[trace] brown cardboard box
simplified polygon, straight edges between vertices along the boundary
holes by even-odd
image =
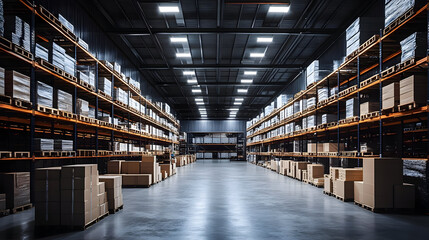
[[[304,181],[308,180],[307,174],[307,170],[302,170],[302,181]]]
[[[30,204],[30,172],[14,172],[10,173],[0,173],[0,192],[5,193],[6,195],[6,208],[11,209],[29,204]]]
[[[324,186],[324,179],[323,177],[321,178],[314,178],[313,180],[313,184],[315,184],[317,186]]]
[[[147,156],[143,155],[142,158],[142,162],[145,162],[156,163],[156,156]]]
[[[330,175],[333,180],[335,180],[339,178],[339,170],[342,168],[338,167],[330,167]]]
[[[123,160],[112,160],[114,161],[109,161],[107,167],[107,173],[114,174],[120,174],[122,172],[121,167],[121,163],[125,161]]]
[[[38,202],[36,203],[35,204],[35,224],[38,226],[59,226],[61,223],[61,202]]]
[[[404,184],[394,186],[394,208],[400,209],[415,208],[415,185],[411,184],[404,183]]]
[[[369,102],[361,103],[360,106],[360,115],[362,115],[370,113],[376,111],[378,111],[380,107],[380,104],[378,102],[370,101]]]
[[[311,182],[313,182],[314,179],[319,178],[323,178],[324,174],[324,166],[321,164],[308,164],[307,167],[308,180]]]
[[[382,109],[389,109],[395,107],[399,104],[399,84],[398,82],[394,82],[382,88]]]
[[[346,181],[340,180],[337,180],[333,181],[333,194],[344,199],[345,200],[353,200],[354,198],[354,181]]]
[[[323,143],[323,148],[321,152],[334,152],[343,151],[344,149],[344,143],[339,143],[341,144],[335,143]],[[338,146],[341,149],[339,150],[338,151]]]
[[[339,180],[348,181],[363,181],[363,168],[341,168],[338,170],[339,174]]]
[[[425,104],[426,104],[427,94],[427,76],[413,75],[411,76],[406,78],[400,81],[399,86],[400,84],[400,105],[415,103],[418,105]]]
[[[323,152],[323,143],[308,143],[307,146],[307,152],[314,153],[319,152]]]
[[[143,174],[151,174],[152,176],[152,182],[154,183],[158,182],[157,170],[159,165],[158,163],[154,162],[141,162],[140,167],[141,165],[140,173]]]
[[[99,177],[99,181],[102,182],[104,182],[106,191],[107,191],[107,189],[117,188],[121,188],[122,184],[122,177],[117,175],[100,175]]]
[[[160,168],[161,166],[161,171],[167,172],[167,176],[171,176],[172,174],[172,165],[170,164],[159,164]]]
[[[17,98],[26,101],[30,102],[30,77],[20,73],[16,71],[9,70],[5,70],[5,94],[13,98]]]
[[[140,172],[141,167],[140,164],[142,162],[138,161],[125,161],[121,163],[121,168],[122,174],[139,174]]]
[[[297,179],[302,181],[302,170],[298,169],[297,170],[296,174],[297,172],[296,177]]]
[[[296,162],[295,165],[296,169],[299,170],[305,170],[307,169],[307,165],[310,163],[307,162]]]
[[[108,208],[113,211],[117,209],[119,207],[123,205],[122,198],[122,183],[123,177],[120,175],[113,176],[113,175],[103,175],[99,177],[99,181],[105,183],[106,193],[107,194]],[[128,175],[127,173],[125,176]]]
[[[362,204],[363,202],[363,181],[354,181],[354,201],[357,203]]]
[[[372,208],[393,208],[394,185],[401,185],[403,182],[403,166],[401,158],[383,158],[379,159],[375,158],[367,158],[363,160],[363,204]]]
[[[98,185],[99,190],[98,191],[99,194],[104,193],[106,188],[105,186],[105,182],[99,182]]]
[[[325,174],[324,177],[324,191],[327,193],[333,193],[333,184],[332,180],[329,175]]]
[[[123,186],[145,186],[149,187],[152,183],[152,175],[150,174],[125,174],[127,175],[122,175],[122,180]]]

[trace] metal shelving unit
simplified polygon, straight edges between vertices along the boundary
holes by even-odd
[[[244,141],[244,133],[221,133],[217,132],[215,133],[188,133],[188,145],[192,145],[195,146],[195,151],[197,158],[202,159],[219,159],[240,160],[244,160],[244,149],[242,144]]]

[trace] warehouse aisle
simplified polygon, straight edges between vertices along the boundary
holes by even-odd
[[[374,214],[351,203],[345,203],[322,194],[322,190],[272,172],[266,169],[242,162],[210,161],[201,161],[178,169],[178,174],[148,189],[124,189],[124,210],[109,216],[85,231],[66,233],[52,236],[49,238],[74,239],[286,239],[374,239],[379,238],[388,239],[406,239],[411,234],[416,239],[424,239],[429,233],[429,218],[424,216],[407,216]],[[0,218],[0,239],[33,239],[34,210],[28,211],[6,217]]]

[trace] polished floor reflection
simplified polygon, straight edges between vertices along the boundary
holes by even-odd
[[[252,239],[426,239],[429,235],[429,216],[414,216],[387,214],[374,214],[351,203],[345,203],[322,194],[322,190],[245,162],[211,161],[200,161],[178,169],[178,174],[148,189],[124,189],[124,210],[109,216],[85,231],[51,234],[43,237],[49,239]],[[34,239],[34,209],[20,213],[0,218],[0,239]]]

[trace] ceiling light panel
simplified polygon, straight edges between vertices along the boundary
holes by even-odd
[[[258,37],[257,40],[258,43],[271,43],[273,40],[273,38],[271,37]]]
[[[177,6],[159,6],[159,11],[162,13],[179,13],[179,7]]]
[[[187,38],[185,37],[170,37],[170,41],[173,43],[185,43],[187,42]]]
[[[241,83],[253,83],[253,79],[243,79],[242,78]]]
[[[191,84],[197,84],[198,83],[197,79],[188,79],[187,82]]]
[[[265,53],[250,53],[250,57],[253,58],[263,58],[265,55]]]
[[[183,71],[183,75],[191,76],[195,75],[195,71]]]
[[[244,71],[244,75],[254,75],[252,76],[257,75],[257,71]]]
[[[237,92],[240,93],[246,93],[249,91],[246,89],[237,89]]]
[[[201,89],[192,89],[192,92],[195,93],[201,93],[202,92]]]
[[[190,58],[191,56],[191,54],[189,53],[176,53],[176,57],[181,58]]]
[[[285,13],[289,12],[290,8],[290,6],[270,6],[268,12],[269,13]]]

